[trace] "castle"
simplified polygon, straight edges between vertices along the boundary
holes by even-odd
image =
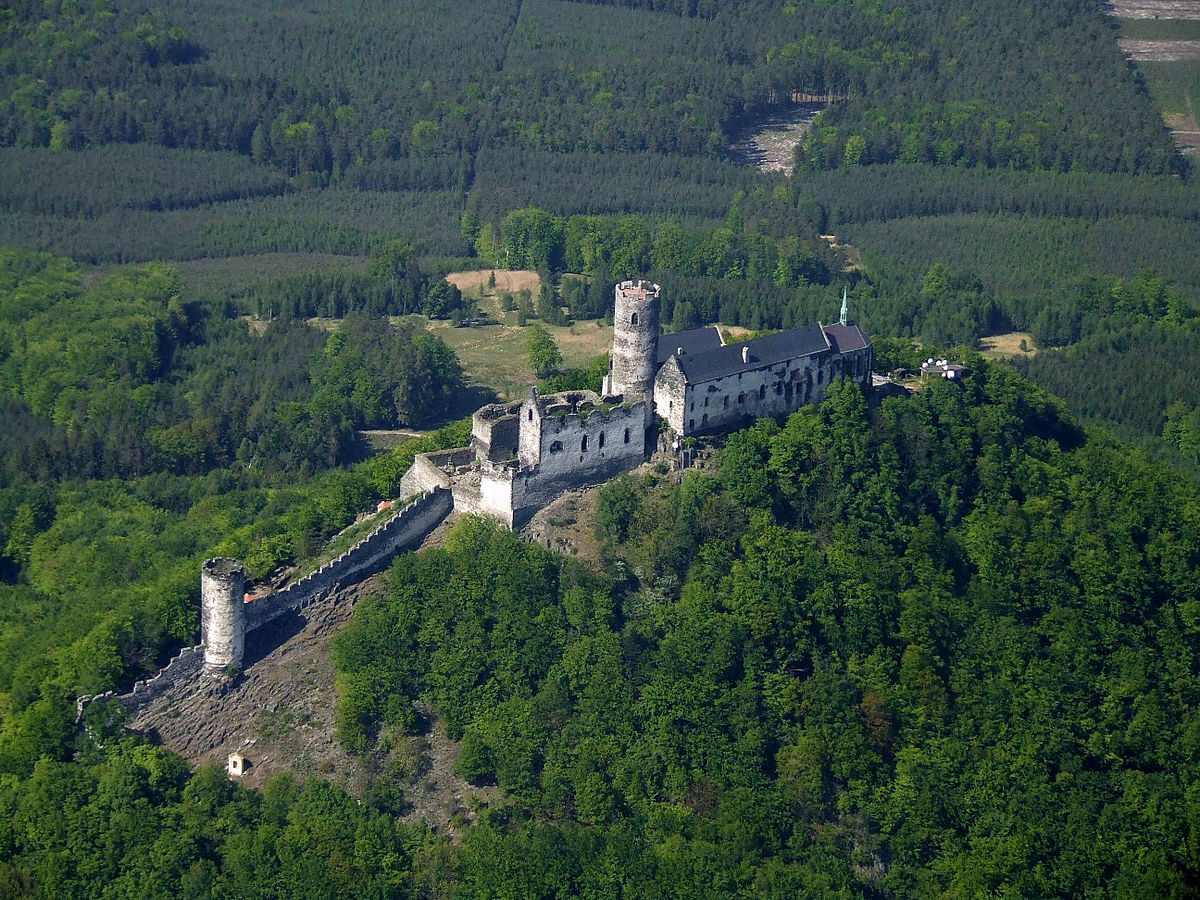
[[[414,498],[387,521],[335,559],[283,589],[250,602],[240,562],[217,558],[204,563],[201,576],[201,644],[184,649],[153,677],[137,682],[131,692],[118,696],[113,692],[77,698],[77,712],[96,700],[117,699],[132,716],[202,673],[220,675],[243,665],[247,634],[290,611],[301,610],[383,569],[397,552],[414,547],[453,510],[491,515],[512,527],[523,527],[536,512],[567,491],[601,483],[642,463],[664,430],[674,434],[674,444],[691,435],[732,431],[762,416],[781,417],[819,400],[834,379],[851,379],[866,389],[871,383],[872,344],[849,319],[845,292],[839,324],[807,326],[728,345],[714,326],[659,337],[659,286],[645,281],[627,281],[616,285],[613,346],[601,393],[578,391],[541,395],[534,388],[524,401],[486,405],[473,414],[471,446],[418,455],[401,480],[401,495]]]
[[[472,416],[472,446],[419,455],[400,483],[403,496],[440,488],[452,491],[455,510],[492,515],[512,527],[522,527],[537,511],[567,491],[599,483],[641,464],[654,445],[661,424],[678,438],[736,430],[763,416],[782,417],[819,400],[834,379],[850,378],[865,388],[870,385],[872,353],[870,340],[849,320],[845,293],[839,324],[806,326],[728,345],[716,327],[709,327],[659,336],[659,286],[642,280],[622,282],[615,287],[614,338],[602,392],[574,391],[541,396],[534,388],[524,401],[483,406]]]

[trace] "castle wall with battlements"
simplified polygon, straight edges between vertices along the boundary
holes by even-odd
[[[355,584],[382,570],[397,552],[415,547],[451,510],[453,502],[450,490],[437,486],[408,504],[352,547],[320,568],[283,589],[246,604],[239,595],[234,621],[212,621],[210,609],[203,613],[202,634],[209,639],[228,643],[233,629],[245,635],[291,610],[302,609],[327,597],[343,587]],[[91,702],[115,699],[131,712],[137,712],[178,685],[195,677],[205,669],[206,645],[202,644],[183,650],[153,677],[137,682],[129,694],[117,695],[111,691],[102,694],[80,697],[76,703],[79,714]],[[227,560],[210,560],[205,566],[205,573],[210,575],[214,563],[232,563]]]

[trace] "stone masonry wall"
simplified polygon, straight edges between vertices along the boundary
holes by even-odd
[[[185,648],[162,669],[150,678],[137,681],[129,694],[118,695],[113,691],[79,697],[76,703],[78,716],[89,703],[117,699],[125,709],[134,714],[182,682],[190,680],[204,669],[204,645]]]
[[[516,456],[518,450],[521,402],[487,405],[476,411],[472,418],[472,446],[480,458],[495,461],[500,461]]]
[[[386,522],[347,551],[320,569],[284,589],[245,606],[245,629],[247,633],[289,610],[303,608],[322,599],[341,587],[356,583],[381,570],[396,552],[416,546],[451,510],[453,503],[449,489],[438,487],[424,494],[404,507]],[[77,699],[77,715],[91,702],[116,699],[130,712],[135,713],[177,685],[196,676],[204,667],[204,644],[183,650],[153,677],[136,682],[131,693],[120,695],[110,690],[102,694],[82,696]]]
[[[669,362],[661,368],[656,384],[655,398],[658,414],[666,418],[673,431],[681,435],[730,431],[758,418],[787,416],[806,405],[819,403],[834,378],[849,377],[861,384],[869,384],[869,349],[840,355],[824,352],[687,386],[677,365]]]
[[[360,581],[381,570],[397,551],[414,546],[451,511],[453,500],[449,489],[436,487],[403,508],[385,523],[340,556],[286,588],[266,596],[246,607],[246,631],[251,630],[273,619],[287,610],[301,608],[342,586]]]
[[[451,486],[450,476],[459,468],[471,464],[475,458],[474,451],[468,447],[417,454],[410,468],[402,477],[400,484],[400,497],[407,497],[427,492],[440,487],[445,489]]]
[[[621,473],[636,468],[644,460],[645,442],[645,403],[639,402],[605,411],[595,410],[585,417],[574,413],[559,416],[549,415],[542,419],[540,432],[541,446],[540,461],[536,467],[519,469],[512,478],[512,526],[521,527],[538,510],[565,492],[600,483]]]
[[[400,485],[400,496],[409,496],[426,492],[439,487],[449,487],[449,476],[437,466],[424,454],[418,454],[410,467],[401,478]]]

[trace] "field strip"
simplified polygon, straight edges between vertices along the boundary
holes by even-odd
[[[1110,0],[1108,5],[1113,15],[1119,18],[1142,19],[1200,19],[1200,0]]]
[[[1136,61],[1172,62],[1200,58],[1200,41],[1192,40],[1157,40],[1122,38],[1118,42],[1122,50],[1127,56]]]

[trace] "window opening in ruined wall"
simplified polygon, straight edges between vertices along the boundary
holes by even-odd
[[[600,432],[598,439],[598,446],[602,449],[605,445],[605,436],[603,432]]]
[[[587,451],[588,447],[588,439],[587,435],[583,435],[581,439],[581,443],[580,448],[581,452]]]
[[[561,452],[563,449],[563,445],[561,441],[553,441],[550,446],[550,452],[553,453]]]
[[[627,427],[624,431],[624,443],[628,444],[630,441],[630,432]]]

